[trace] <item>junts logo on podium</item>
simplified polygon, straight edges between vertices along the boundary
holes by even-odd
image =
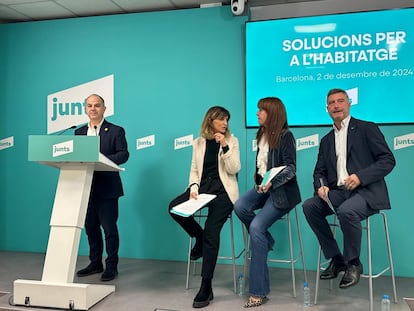
[[[53,145],[52,148],[52,156],[55,157],[61,156],[65,154],[72,153],[73,151],[73,140],[70,140],[68,141]]]

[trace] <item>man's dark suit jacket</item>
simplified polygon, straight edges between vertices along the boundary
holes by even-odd
[[[354,190],[361,195],[372,209],[390,209],[390,202],[384,177],[391,172],[395,165],[395,159],[385,140],[383,135],[377,125],[373,123],[356,119],[351,117],[348,128],[347,145],[347,170],[349,175],[356,174],[362,184]],[[318,157],[314,172],[314,185],[315,193],[320,186],[319,178],[323,178],[324,184],[328,186],[331,190],[337,188],[337,173],[334,129],[322,138],[320,145]],[[335,206],[336,197],[330,193],[329,196]]]
[[[123,128],[104,120],[100,129],[99,135],[100,139],[100,152],[112,161],[118,165],[126,162],[130,156],[127,147],[127,142],[125,136],[125,132]],[[116,198],[124,195],[121,179],[118,172],[107,172],[95,171],[92,182],[91,191],[91,196],[103,198]],[[86,125],[74,131],[76,135],[87,135],[88,126]]]

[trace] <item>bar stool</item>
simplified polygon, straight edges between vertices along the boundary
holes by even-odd
[[[297,207],[293,209],[283,217],[279,220],[283,220],[287,221],[288,237],[290,255],[288,259],[278,258],[268,258],[267,262],[279,263],[283,263],[290,264],[291,269],[292,285],[292,296],[296,298],[296,289],[295,264],[299,259],[294,257],[293,241],[292,234],[292,226],[290,214],[294,209],[297,229],[298,231],[298,236],[300,252],[301,262],[302,260],[302,266],[304,277],[304,282],[307,282],[307,276],[305,262],[303,246],[302,238],[299,219],[298,214]],[[247,230],[244,230],[245,244],[245,249],[248,250],[245,255],[244,274],[248,276],[248,272],[249,260],[251,259],[250,255],[251,249],[250,251],[249,240]]]
[[[370,218],[375,215],[368,217],[365,221],[365,225],[361,229],[366,230],[367,248],[368,274],[362,274],[361,277],[368,278],[369,287],[370,311],[374,311],[373,296],[373,279],[377,278],[383,274],[387,271],[390,271],[393,290],[394,303],[397,303],[397,296],[395,279],[391,249],[389,236],[388,225],[386,215],[383,211],[379,211],[378,215],[382,216],[382,221],[383,219],[385,237],[388,256],[388,266],[378,273],[374,275],[372,269],[371,246],[371,235]],[[320,275],[320,270],[323,270],[328,262],[321,263],[321,246],[319,246],[317,267],[316,271],[316,275],[315,296],[314,303],[317,304],[318,300],[319,279]],[[330,225],[335,237],[336,233],[336,228],[339,226],[336,215],[333,216],[333,221]],[[332,290],[332,280],[330,280],[329,289]]]
[[[244,251],[243,249],[236,257],[235,251],[234,240],[234,236],[233,223],[232,212],[228,217],[228,221],[230,233],[231,252],[231,256],[218,256],[217,259],[220,260],[231,260],[232,264],[233,280],[233,287],[235,294],[237,291],[236,267],[236,259],[240,258]],[[194,239],[190,237],[189,242],[188,254],[187,261],[186,284],[186,289],[189,289],[189,285],[191,272],[190,273],[191,267],[192,262],[193,264],[193,270],[192,274],[195,275],[196,271],[197,260],[195,261],[191,260],[191,250],[193,246],[193,241]],[[204,217],[204,219],[208,216],[200,210],[192,217],[196,218],[200,222]]]

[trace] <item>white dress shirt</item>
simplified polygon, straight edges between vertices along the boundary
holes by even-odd
[[[344,185],[344,181],[349,175],[346,168],[347,166],[347,162],[346,158],[347,154],[347,138],[348,128],[350,120],[350,115],[341,121],[341,128],[342,129],[338,130],[335,125],[333,126],[335,135],[335,147],[337,162],[337,175],[338,179],[337,181],[337,185],[340,186]]]
[[[100,129],[104,120],[103,118],[100,123],[97,125],[92,127],[89,121],[88,125],[87,136],[99,136]]]

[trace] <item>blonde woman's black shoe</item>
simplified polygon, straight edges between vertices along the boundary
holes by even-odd
[[[193,308],[202,308],[207,306],[214,297],[213,294],[212,289],[211,287],[207,287],[202,285],[199,291],[194,299],[193,304]]]

